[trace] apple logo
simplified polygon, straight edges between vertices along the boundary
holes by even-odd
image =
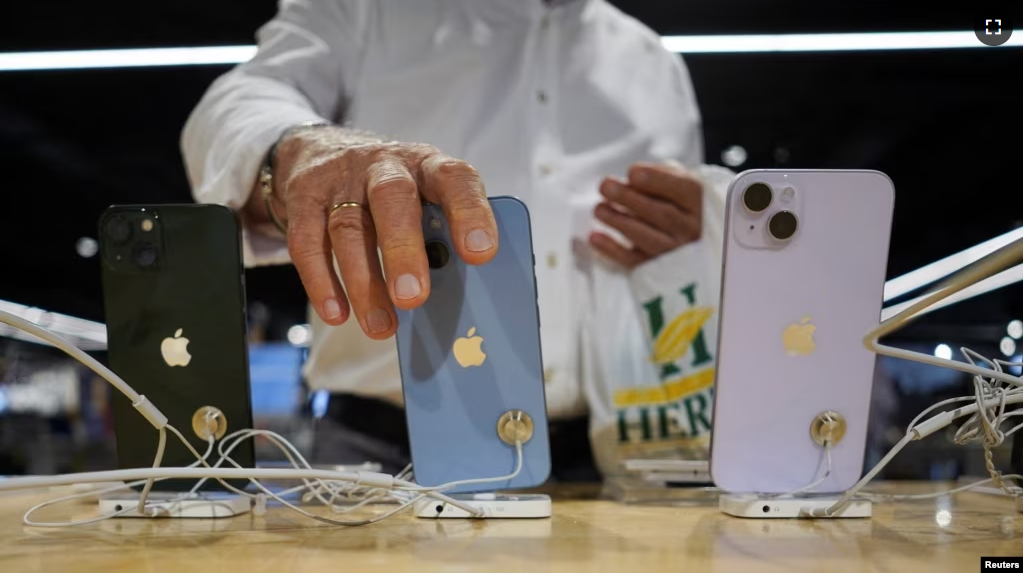
[[[789,356],[797,356],[808,355],[814,352],[815,348],[815,342],[813,337],[816,330],[816,326],[809,323],[810,317],[806,316],[797,324],[791,324],[785,328],[782,338],[783,345]]]
[[[179,366],[183,367],[188,365],[192,357],[187,350],[189,339],[182,337],[183,329],[179,328],[176,332],[173,338],[168,337],[163,340],[161,346],[161,351],[163,358],[167,365],[172,367]]]
[[[477,328],[473,327],[468,330],[467,336],[456,339],[453,348],[453,353],[459,365],[464,368],[483,365],[487,355],[482,351],[481,346],[484,340],[481,336],[475,335],[476,329]]]

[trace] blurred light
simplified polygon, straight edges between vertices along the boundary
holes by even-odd
[[[248,308],[248,314],[251,321],[260,324],[265,324],[270,319],[270,312],[268,307],[264,304],[258,301],[253,301]]]
[[[992,48],[981,43],[972,30],[959,32],[920,32],[817,34],[664,36],[660,40],[667,50],[681,54],[714,53],[796,52],[979,48]],[[80,69],[239,64],[252,58],[258,49],[252,45],[231,46],[26,52],[0,53],[0,71],[61,70]],[[1017,34],[999,48],[1023,46],[1023,35]]]
[[[949,360],[952,358],[952,351],[951,347],[946,344],[939,344],[934,351],[934,356],[942,359]]]
[[[977,40],[974,30],[958,32],[908,32],[876,33],[809,34],[747,35],[690,36],[662,36],[662,44],[670,51],[684,54],[703,53],[799,52],[837,51],[894,50],[976,48],[988,47]],[[1023,34],[1011,38],[1002,46],[1023,46]]]
[[[224,46],[222,47],[197,47],[107,50],[56,51],[9,53],[0,53],[0,71],[55,70],[109,68],[176,66],[225,64],[236,64],[249,60],[256,52],[256,46]]]
[[[76,367],[63,367],[52,370],[38,370],[19,382],[8,386],[3,390],[4,396],[3,401],[5,410],[14,413],[32,413],[50,416],[63,412],[78,410],[79,404],[79,381]]]
[[[1013,375],[1020,376],[1023,372],[1023,366],[1008,366],[1008,372]],[[1023,364],[1023,354],[1018,354],[1010,360],[1017,365],[1018,364]]]
[[[1015,519],[1010,516],[1004,516],[1000,521],[1000,526],[999,528],[1002,535],[1012,539],[1016,536]]]
[[[98,251],[98,246],[97,241],[89,237],[81,237],[76,244],[76,250],[79,255],[84,258],[92,258]]]
[[[107,337],[106,328],[104,324],[55,313],[47,312],[41,309],[26,306],[11,302],[0,300],[0,310],[4,311],[36,324],[69,340],[84,351],[105,350]],[[0,335],[41,344],[48,344],[36,337],[9,326],[4,323],[0,323]]]
[[[1001,352],[1006,356],[1011,356],[1015,353],[1016,349],[1016,343],[1012,338],[1008,337],[1004,337],[1001,341],[999,347]]]
[[[326,415],[329,402],[329,393],[325,390],[318,390],[313,393],[311,404],[311,409],[312,413],[315,418],[321,418]]]
[[[774,150],[774,158],[776,163],[781,164],[788,162],[790,155],[789,150],[783,147],[779,147]]]
[[[1023,321],[1019,320],[1013,320],[1008,324],[1007,331],[1008,335],[1014,339],[1020,339],[1023,335]]]
[[[3,388],[0,388],[0,414],[3,414],[7,412],[9,405],[8,398],[7,400],[6,394]]]
[[[311,338],[311,330],[309,325],[294,325],[287,331],[287,339],[292,345],[300,347],[307,346]]]
[[[748,157],[746,150],[742,146],[734,145],[729,147],[722,152],[722,160],[724,164],[730,167],[738,167],[745,163]]]
[[[935,517],[935,521],[938,526],[944,528],[951,524],[952,518],[951,511],[943,509],[936,512]]]
[[[995,251],[1015,241],[1023,238],[1023,228],[1019,228],[979,244],[903,275],[887,281],[884,288],[884,301],[887,302],[900,296],[916,290],[942,279],[983,258]]]

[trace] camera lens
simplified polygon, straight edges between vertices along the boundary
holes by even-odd
[[[426,244],[426,252],[430,268],[437,269],[444,267],[448,264],[450,257],[450,253],[446,244],[440,241],[431,241]]]
[[[763,183],[754,183],[745,189],[743,196],[743,204],[751,213],[760,213],[769,207],[773,198],[773,193],[771,187]]]
[[[138,243],[133,250],[133,258],[136,265],[143,268],[147,268],[153,265],[157,259],[157,251],[155,247],[148,243]]]
[[[105,226],[105,231],[108,238],[115,243],[122,243],[129,239],[131,235],[131,226],[126,220],[121,217],[111,217]]]
[[[798,225],[798,221],[794,214],[788,211],[780,211],[771,216],[768,224],[768,228],[771,236],[778,240],[785,241],[791,238],[796,232]]]

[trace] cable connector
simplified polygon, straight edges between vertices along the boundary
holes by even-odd
[[[158,430],[162,430],[168,423],[168,418],[159,410],[143,395],[139,395],[139,400],[131,405]]]
[[[374,472],[366,472],[360,471],[355,473],[356,477],[355,481],[357,486],[367,486],[375,488],[392,489],[395,483],[395,479],[392,475]]]
[[[255,516],[265,516],[267,509],[267,497],[265,493],[260,492],[253,497],[252,504],[252,511]]]
[[[946,427],[952,423],[954,419],[960,415],[961,409],[943,412],[914,426],[911,430],[916,436],[915,439],[919,440],[927,437],[935,432],[940,430]]]

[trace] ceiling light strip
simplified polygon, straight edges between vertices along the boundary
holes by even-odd
[[[952,31],[948,32],[899,32],[867,33],[707,35],[689,35],[661,36],[662,44],[670,51],[683,54],[712,54],[857,51],[898,50],[929,50],[975,48],[990,48],[978,40],[973,31]],[[210,65],[232,65],[248,61],[257,52],[254,45],[226,46],[58,51],[0,53],[0,71],[32,71]],[[1016,34],[999,48],[1023,46],[1023,34]]]

